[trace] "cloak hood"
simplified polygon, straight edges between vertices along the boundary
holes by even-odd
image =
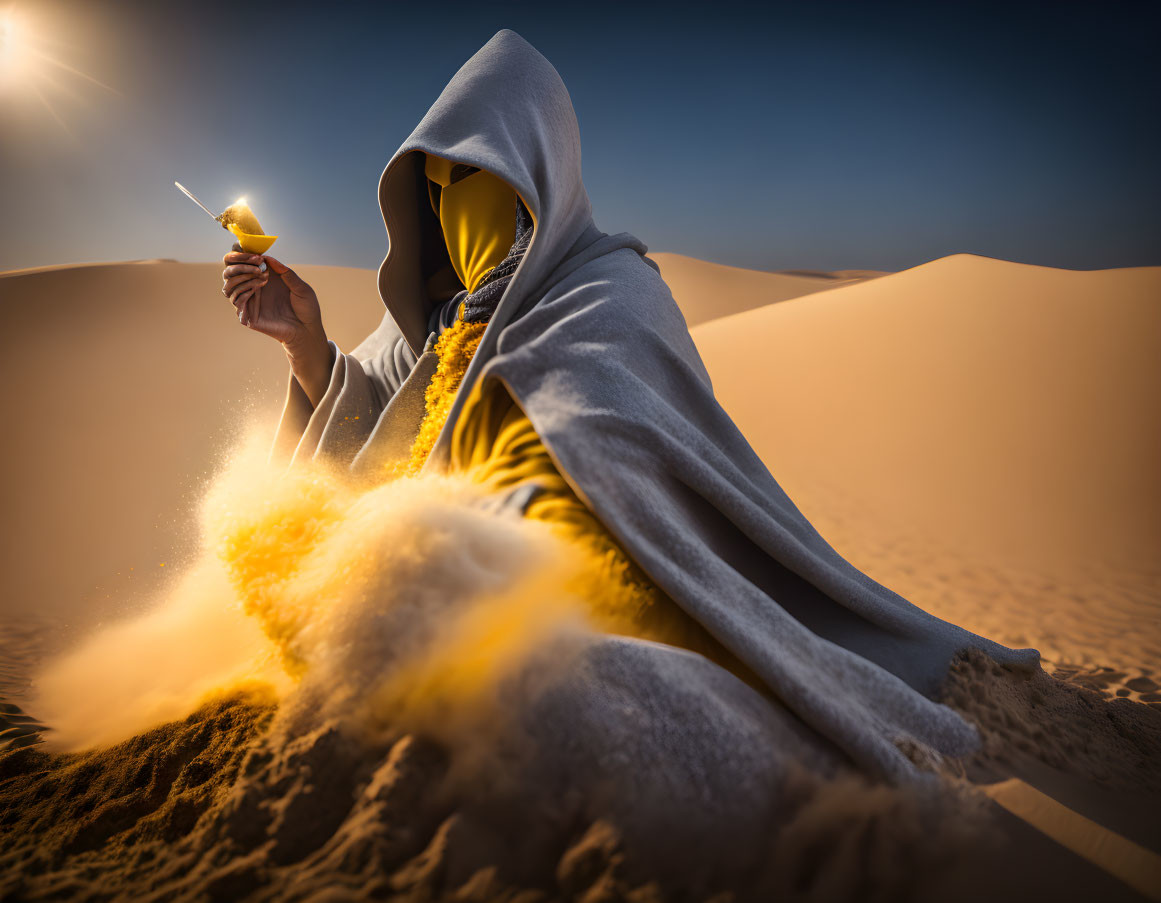
[[[573,490],[656,585],[751,670],[785,707],[865,769],[889,777],[916,777],[916,748],[958,756],[979,742],[974,729],[952,710],[934,701],[955,653],[978,647],[1001,662],[1035,668],[1037,651],[1009,649],[931,616],[852,566],[829,545],[787,496],[714,397],[712,383],[672,295],[640,241],[628,234],[607,235],[596,228],[582,180],[579,129],[568,93],[554,67],[516,33],[501,30],[461,68],[383,171],[378,191],[391,246],[379,273],[379,288],[389,313],[375,332],[349,355],[337,350],[328,392],[314,409],[292,378],[275,446],[298,456],[344,458],[356,472],[375,474],[384,463],[406,457],[424,411],[423,392],[436,365],[427,318],[440,299],[428,286],[448,260],[424,182],[424,153],[485,169],[511,184],[535,220],[534,237],[481,339],[424,470],[439,471],[451,462],[457,422],[467,399],[489,380],[500,380],[520,405]]]
[[[436,101],[385,167],[379,182],[380,205],[389,240],[389,251],[379,270],[378,284],[381,297],[412,350],[419,355],[428,335],[427,325],[431,307],[441,299],[430,297],[425,284],[446,261],[439,225],[426,202],[424,154],[431,154],[492,172],[514,188],[535,220],[534,238],[492,319],[497,333],[510,321],[523,300],[528,299],[583,238],[589,243],[603,236],[593,225],[590,202],[582,181],[579,126],[566,87],[554,67],[517,33],[502,29],[460,68]]]

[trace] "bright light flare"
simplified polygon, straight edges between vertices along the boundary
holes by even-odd
[[[5,85],[18,79],[22,71],[29,67],[32,55],[29,51],[28,36],[23,24],[11,10],[0,12],[0,85]]]
[[[69,132],[68,126],[57,107],[60,103],[85,98],[80,89],[93,85],[112,94],[120,94],[116,90],[73,65],[59,55],[60,41],[49,37],[59,34],[59,29],[50,28],[32,17],[23,9],[10,7],[0,11],[0,96],[15,100],[23,97],[37,101],[65,132]]]

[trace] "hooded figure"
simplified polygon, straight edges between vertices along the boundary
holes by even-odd
[[[379,290],[388,310],[377,330],[349,354],[335,348],[329,388],[315,408],[292,376],[273,454],[290,461],[326,456],[371,480],[402,471],[442,472],[468,466],[485,433],[495,439],[505,423],[522,423],[546,465],[506,484],[505,505],[527,512],[546,496],[575,499],[666,600],[757,690],[685,650],[672,657],[658,644],[620,638],[605,648],[606,676],[627,662],[650,660],[652,678],[686,669],[708,676],[698,709],[722,724],[758,704],[790,712],[867,772],[890,779],[917,777],[916,746],[955,756],[975,748],[976,730],[952,710],[934,701],[953,655],[972,646],[1007,664],[1036,668],[1037,651],[1009,649],[927,614],[846,562],[816,531],[780,487],[718,402],[682,315],[642,242],[627,233],[608,235],[596,227],[582,179],[579,129],[568,93],[553,66],[515,32],[501,30],[461,68],[382,172],[378,194],[391,246],[379,272]],[[477,169],[497,182],[473,190],[496,198],[513,191],[513,228],[503,240],[461,241],[437,194],[455,188],[456,168],[470,180]],[[455,331],[468,336],[454,381],[441,383],[439,343]],[[432,388],[443,385],[442,410],[432,417]],[[495,245],[515,241],[500,264]]]

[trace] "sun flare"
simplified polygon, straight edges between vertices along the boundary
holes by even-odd
[[[0,12],[0,85],[17,79],[20,75],[22,68],[26,66],[29,56],[21,23],[11,11]]]
[[[0,11],[0,98],[8,100],[31,99],[37,101],[65,132],[71,131],[60,111],[63,101],[85,98],[81,89],[95,87],[112,94],[120,94],[115,89],[67,61],[61,48],[57,30],[31,15],[23,8],[11,7]]]

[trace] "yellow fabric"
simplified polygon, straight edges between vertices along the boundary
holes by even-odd
[[[577,589],[594,603],[594,613],[607,628],[622,632],[636,632],[634,625],[644,625],[657,593],[644,574],[628,559],[564,480],[529,420],[500,383],[497,388],[470,402],[453,435],[452,470],[465,472],[494,492],[508,491],[530,480],[541,489],[524,512],[526,517],[552,524],[557,533],[575,545],[578,553],[590,558],[585,569],[592,583]]]
[[[549,523],[557,534],[567,540],[584,563],[585,585],[573,588],[589,602],[597,622],[608,631],[680,646],[702,653],[761,690],[760,681],[660,590],[622,549],[566,481],[534,427],[502,382],[490,379],[476,384],[453,431],[450,455],[450,470],[465,473],[494,492],[507,492],[529,481],[539,487],[524,516]],[[391,476],[414,475],[420,471],[445,424],[464,375],[486,328],[486,323],[468,323],[459,319],[438,338],[434,348],[439,362],[425,393],[425,415],[406,461],[391,466]],[[446,181],[451,164],[442,160],[428,170]],[[503,259],[514,238],[508,238],[499,259]],[[476,173],[456,185],[465,183],[484,173]]]
[[[474,292],[486,274],[506,257],[515,240],[516,191],[499,178],[483,169],[451,184],[452,161],[427,154],[425,168],[427,178],[440,186],[438,215],[453,268],[468,292]]]
[[[585,570],[592,582],[576,589],[596,603],[594,612],[605,626],[620,632],[641,633],[634,626],[644,626],[657,593],[643,573],[630,561],[564,481],[527,417],[502,387],[485,395],[481,402],[466,408],[453,435],[452,470],[469,472],[472,477],[498,493],[532,479],[542,490],[525,512],[525,516],[553,524],[559,533],[576,545],[579,553],[592,558]],[[395,475],[419,473],[445,423],[461,381],[487,325],[458,320],[439,337],[434,347],[439,362],[425,393],[425,415],[403,469],[394,466]]]
[[[425,392],[425,414],[411,448],[409,458],[402,468],[392,463],[393,474],[414,475],[420,471],[445,424],[457,390],[486,328],[487,323],[472,323],[459,320],[441,334],[433,348],[438,358],[437,367]]]
[[[466,473],[496,492],[511,490],[529,481],[541,488],[524,513],[526,517],[551,523],[557,533],[572,544],[578,555],[588,556],[589,584],[578,589],[590,603],[599,623],[608,631],[688,648],[708,657],[759,689],[762,683],[703,628],[664,594],[623,550],[565,480],[531,422],[501,381],[493,379],[475,387],[454,429],[450,453],[451,470]]]

